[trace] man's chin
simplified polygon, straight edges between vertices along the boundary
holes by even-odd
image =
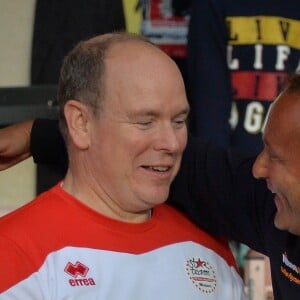
[[[167,199],[169,195],[169,188],[164,188],[160,187],[160,188],[155,189],[150,192],[150,190],[148,195],[145,195],[145,200],[146,198],[148,203],[152,203],[154,205],[160,204],[166,202]]]
[[[291,233],[295,234],[294,231],[296,230],[293,230],[291,225],[293,224],[292,220],[292,216],[287,209],[284,204],[286,203],[285,199],[277,195],[274,197],[274,201],[276,206],[276,212],[274,218],[274,224],[277,229],[282,230],[288,231]],[[300,225],[299,228],[300,230]]]
[[[300,236],[300,225],[299,223],[299,228],[295,228],[295,226],[291,226],[291,218],[289,217],[285,217],[280,213],[277,211],[274,218],[274,224],[275,226],[278,230],[287,231],[292,234]]]
[[[274,224],[277,229],[282,230],[288,230],[288,227],[284,217],[282,211],[277,209],[277,210],[274,217]]]

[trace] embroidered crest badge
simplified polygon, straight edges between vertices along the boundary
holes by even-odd
[[[186,271],[189,278],[198,289],[203,292],[209,294],[209,293],[213,293],[216,287],[217,283],[216,274],[214,269],[210,263],[206,261],[204,261],[199,258],[193,258],[195,257],[192,258],[187,260],[186,265]]]

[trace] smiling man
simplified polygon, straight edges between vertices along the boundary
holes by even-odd
[[[300,127],[299,123],[300,109],[299,88],[300,90],[300,78],[296,78],[285,92],[276,99],[271,108],[263,133],[264,148],[257,158],[253,167],[253,173],[256,178],[264,178],[270,191],[275,194],[274,200],[276,207],[276,212],[274,216],[274,224],[279,229],[288,231],[295,235],[300,236],[300,203],[299,199],[300,191],[300,157],[299,153],[300,145]]]
[[[70,71],[66,67],[62,72],[59,91],[60,104],[65,116],[62,120],[63,131],[68,132],[66,138],[69,151],[70,165],[62,188],[79,199],[86,199],[90,206],[110,217],[135,223],[147,220],[152,207],[167,200],[170,185],[179,169],[182,154],[187,142],[187,132],[186,121],[189,109],[181,76],[174,64],[163,56],[157,57],[157,49],[137,40],[127,41],[128,37],[121,35],[115,37],[119,42],[111,44],[113,36],[102,37],[101,49],[97,49],[99,42],[97,38],[79,46],[84,51],[95,51],[94,57],[103,56],[105,63],[102,70],[94,61],[90,62],[93,79],[89,79],[94,85],[89,92],[81,93],[81,86],[82,74],[72,72],[74,86],[69,86]],[[74,50],[69,56],[65,64],[72,64],[79,54]],[[87,176],[91,181],[87,186]],[[95,117],[90,118],[91,112]],[[71,100],[69,93],[73,93]],[[108,46],[110,51],[105,52]]]
[[[236,300],[244,298],[242,281],[237,272],[235,262],[226,242],[214,238],[198,228],[177,211],[164,203],[169,195],[170,186],[180,167],[181,158],[187,142],[187,128],[186,124],[189,108],[181,75],[175,63],[165,54],[153,45],[137,36],[124,33],[116,33],[96,37],[78,44],[64,60],[59,83],[60,124],[67,146],[69,161],[68,171],[63,181],[22,208],[0,219],[0,299],[7,299],[174,299],[225,299]]]

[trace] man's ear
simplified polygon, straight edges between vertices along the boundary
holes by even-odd
[[[74,100],[70,100],[65,104],[64,111],[65,117],[68,128],[68,131],[71,144],[72,143],[78,148],[82,150],[88,149],[90,145],[89,126],[90,115],[87,106],[78,101]]]

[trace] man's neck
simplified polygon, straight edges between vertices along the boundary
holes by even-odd
[[[84,179],[77,178],[75,179],[71,172],[68,171],[64,181],[62,182],[62,186],[63,190],[70,194],[74,197],[79,201],[86,205],[97,212],[110,218],[121,221],[131,223],[141,223],[146,221],[150,219],[152,214],[151,212],[151,208],[147,208],[143,210],[136,212],[125,210],[120,207],[115,203],[96,190],[87,185]]]

